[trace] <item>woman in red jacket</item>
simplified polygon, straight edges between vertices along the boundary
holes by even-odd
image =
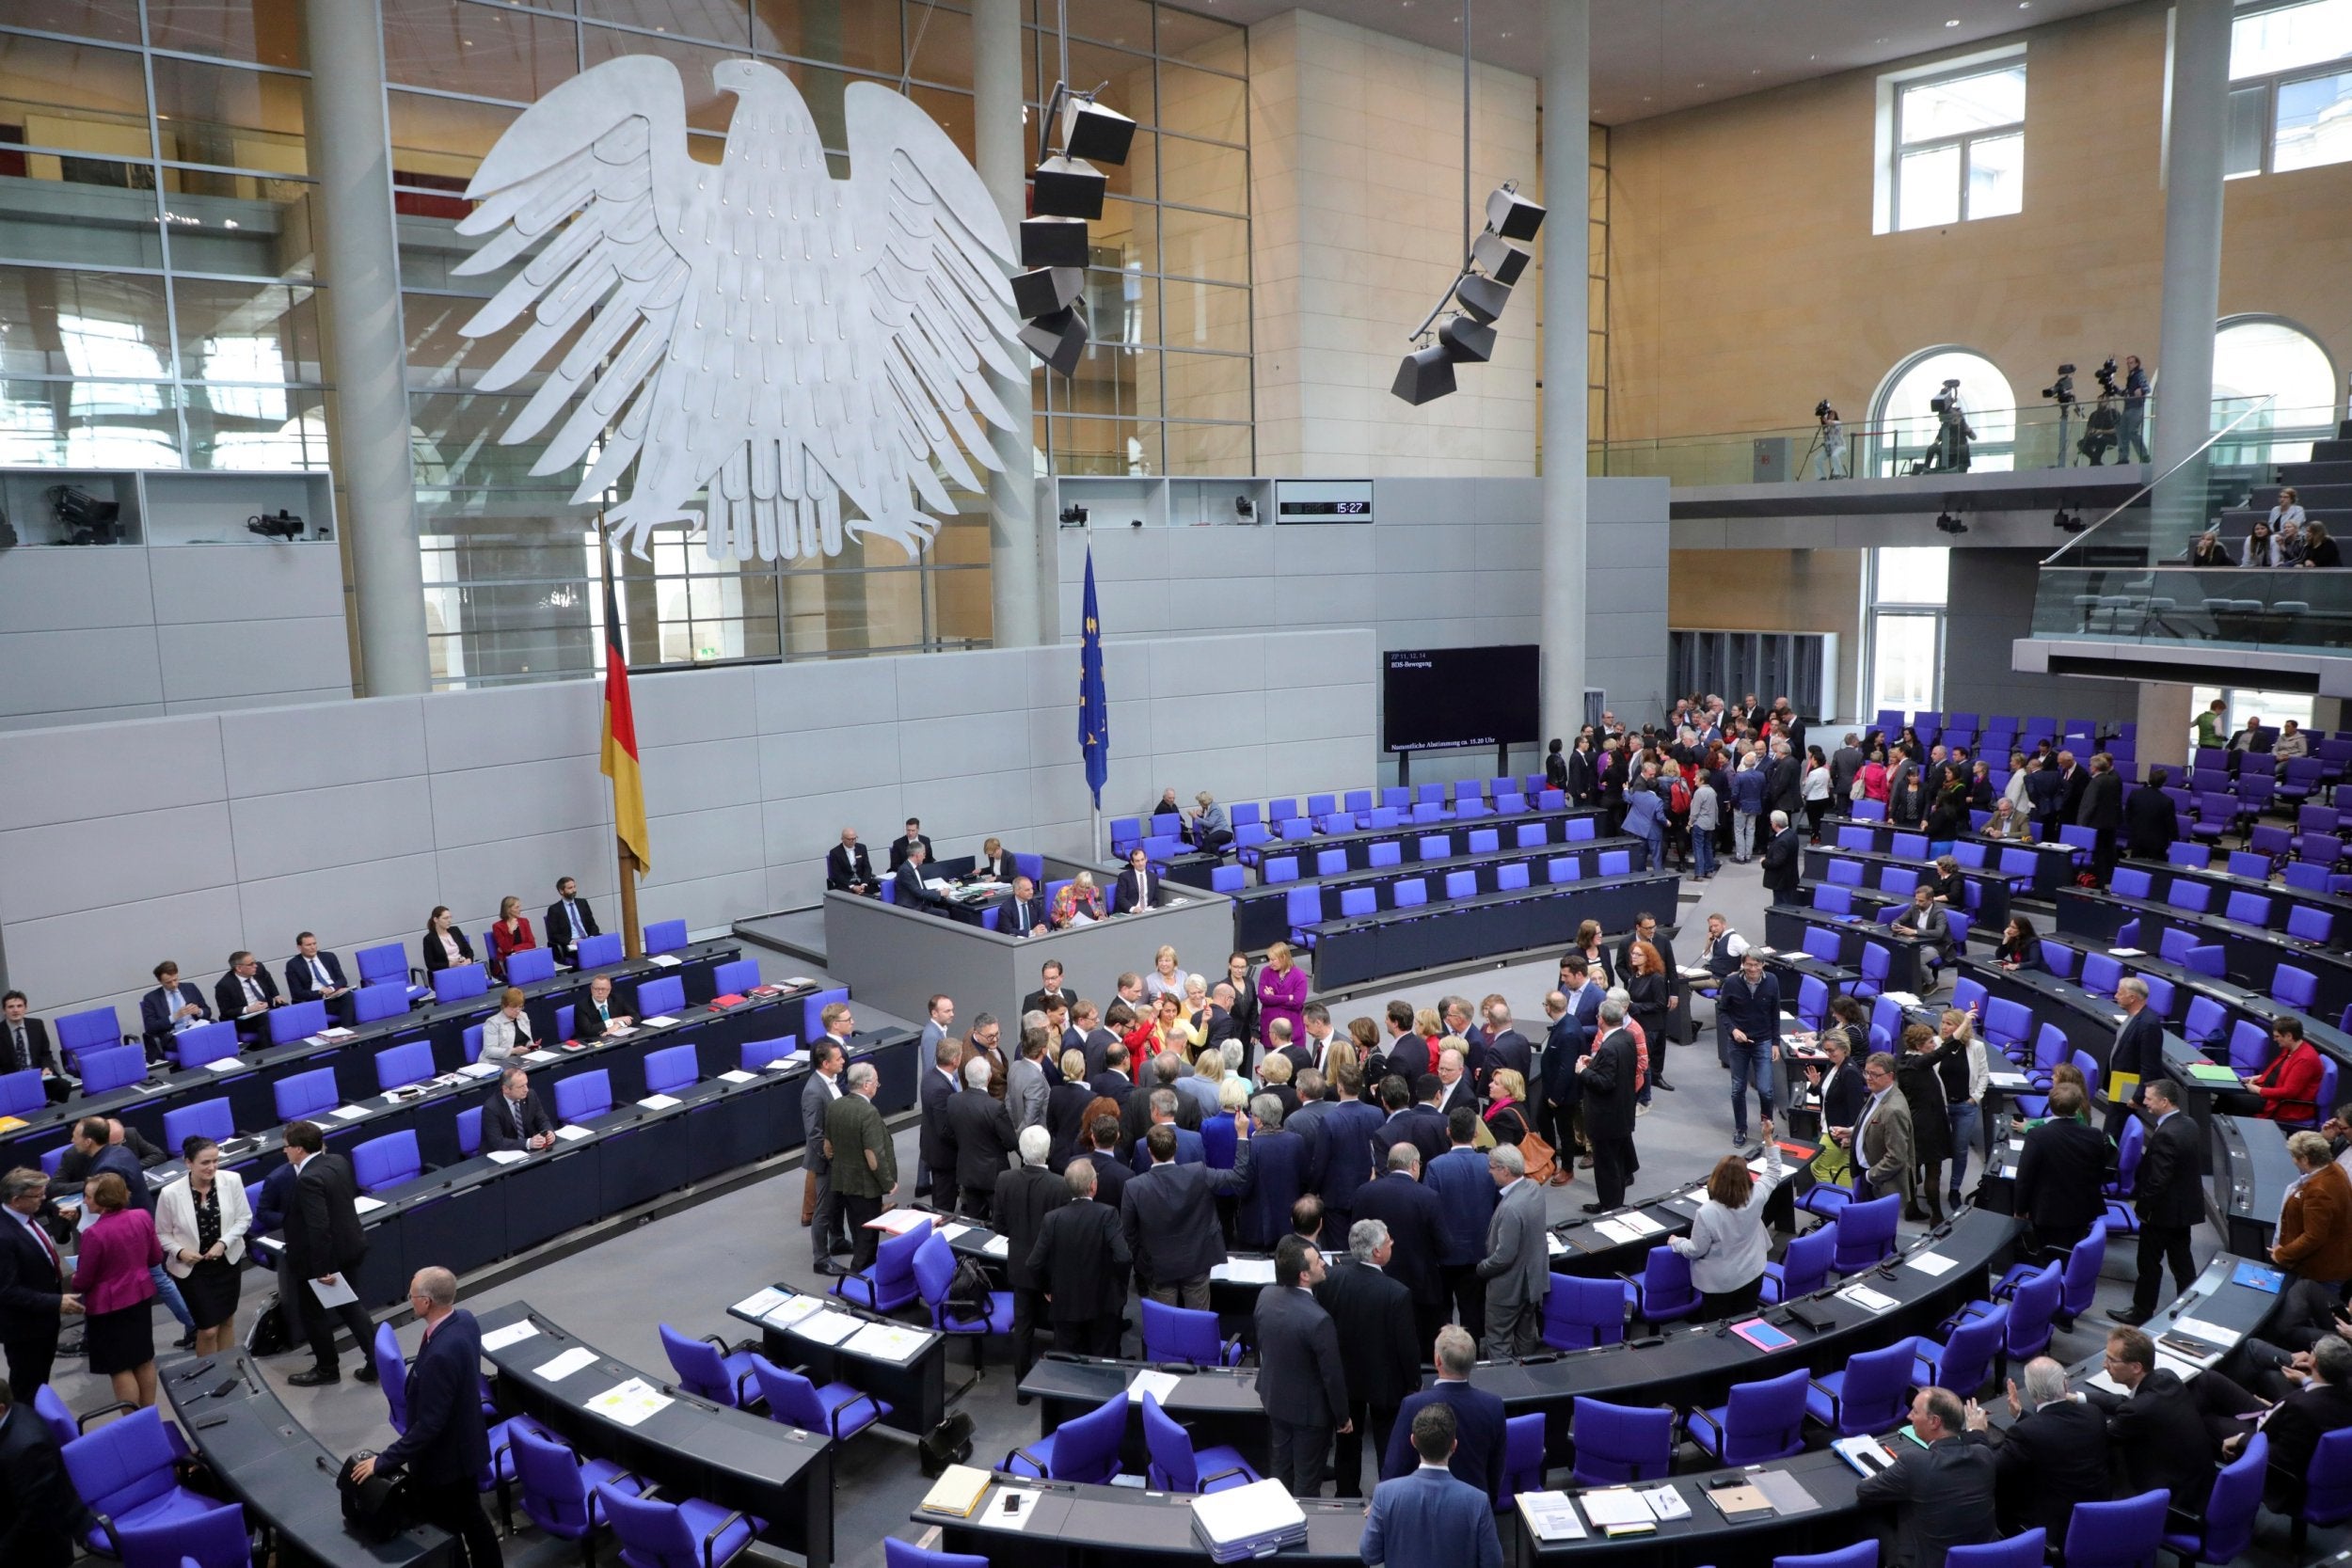
[[[155,1404],[157,1377],[151,1307],[157,1292],[151,1273],[164,1258],[151,1216],[131,1202],[128,1184],[122,1175],[108,1169],[87,1180],[85,1197],[96,1218],[81,1234],[72,1290],[80,1296],[87,1318],[84,1338],[91,1373],[110,1377],[116,1400],[143,1408]]]
[[[2310,1122],[2317,1120],[2317,1102],[2324,1078],[2324,1064],[2319,1052],[2305,1038],[2301,1022],[2289,1017],[2273,1020],[2270,1032],[2278,1053],[2261,1073],[2246,1081],[2247,1086],[2262,1099],[2258,1115],[2273,1120]]]
[[[521,912],[519,897],[510,895],[501,900],[499,917],[490,931],[492,973],[502,982],[505,978],[505,958],[515,951],[533,948],[537,945],[531,923]]]

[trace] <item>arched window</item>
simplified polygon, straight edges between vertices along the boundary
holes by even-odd
[[[1899,366],[1883,383],[1872,408],[1872,472],[1883,476],[1908,472],[1934,442],[1939,422],[1930,402],[1942,393],[1944,381],[1958,379],[1962,405],[1976,435],[1970,451],[1973,471],[2010,471],[2014,466],[2015,400],[2007,379],[1988,358],[1963,348],[1946,346],[1923,351]]]
[[[2234,464],[2270,464],[2308,460],[2311,440],[2332,436],[2336,419],[2336,372],[2328,353],[2312,336],[2289,322],[2265,315],[2225,318],[2217,329],[2213,362],[2214,429],[2225,428],[2265,396],[2271,400],[2247,419],[2216,449],[2219,461]]]

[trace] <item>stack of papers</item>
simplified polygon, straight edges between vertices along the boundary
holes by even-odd
[[[1622,1215],[1619,1222],[1632,1229],[1637,1237],[1656,1235],[1663,1233],[1666,1227],[1644,1212],[1633,1211]]]
[[[533,1050],[524,1054],[522,1061],[532,1065],[541,1065],[560,1059],[560,1053],[553,1050],[541,1048]]]
[[[1605,1536],[1613,1537],[1652,1532],[1656,1526],[1656,1517],[1640,1494],[1629,1487],[1620,1486],[1583,1492],[1581,1497],[1583,1511],[1594,1526]]]
[[[993,1234],[981,1249],[984,1255],[991,1258],[1005,1259],[1009,1259],[1009,1238],[1002,1234]]]
[[[787,1301],[794,1298],[794,1292],[781,1288],[768,1287],[733,1305],[732,1309],[735,1313],[753,1318],[763,1318],[771,1311]]]
[[[597,1412],[626,1427],[635,1427],[675,1402],[640,1378],[631,1378],[585,1402],[587,1408]]]
[[[1561,1256],[1565,1254],[1567,1250],[1566,1245],[1557,1234],[1547,1233],[1547,1251],[1549,1256]]]
[[[1642,1240],[1643,1232],[1621,1218],[1598,1221],[1593,1227],[1594,1230],[1617,1244],[1629,1244]]]
[[[664,954],[649,956],[647,961],[655,966],[662,968],[678,967],[683,960],[674,954]]]
[[[212,1059],[203,1064],[206,1069],[220,1073],[237,1070],[243,1065],[241,1059],[234,1055]],[[24,1124],[19,1120],[20,1126]]]
[[[985,1493],[992,1479],[988,1469],[956,1464],[947,1467],[918,1504],[920,1511],[958,1517],[968,1517]]]
[[[1275,1265],[1271,1259],[1240,1259],[1213,1266],[1209,1274],[1213,1279],[1244,1285],[1271,1285],[1275,1278]]]
[[[1586,1533],[1570,1497],[1563,1491],[1522,1491],[1517,1494],[1517,1504],[1533,1536],[1541,1543],[1585,1539]]]
[[[838,1345],[854,1334],[863,1326],[861,1320],[836,1310],[825,1309],[808,1315],[791,1326],[791,1333],[828,1345]]]
[[[478,1080],[496,1076],[501,1071],[499,1064],[477,1061],[464,1064],[457,1071],[463,1077]]]
[[[488,1152],[485,1157],[499,1165],[506,1165],[521,1162],[528,1157],[527,1151],[518,1149],[501,1149]]]
[[[887,1211],[866,1223],[866,1227],[896,1235],[933,1222],[934,1217],[930,1212],[912,1208],[900,1208]]]
[[[1149,1369],[1136,1371],[1132,1378],[1127,1390],[1130,1405],[1140,1405],[1147,1393],[1164,1404],[1179,1386],[1178,1374]]]
[[[351,1121],[362,1118],[372,1114],[369,1107],[358,1105],[346,1105],[336,1108],[331,1114],[340,1120]]]
[[[2243,1337],[2239,1331],[2190,1316],[2185,1315],[2175,1319],[2173,1329],[2204,1343],[2219,1346],[2225,1349],[2234,1347]]]
[[[731,1069],[718,1075],[720,1081],[738,1085],[755,1082],[757,1075],[752,1072],[739,1069]]]
[[[678,1019],[674,1016],[662,1015],[644,1019],[640,1021],[642,1028],[656,1029],[671,1026],[677,1022]]]
[[[1920,1006],[1920,999],[1916,994],[1902,990],[1887,990],[1881,993],[1887,998],[1896,1001],[1899,1006],[1906,1008],[1914,1008]]]
[[[677,1098],[665,1094],[653,1094],[641,1099],[636,1102],[642,1107],[658,1110],[664,1110],[677,1106],[682,1102]]]
[[[577,1141],[594,1136],[593,1130],[574,1124],[565,1124],[555,1129],[553,1135],[558,1139],[568,1142]]]
[[[960,1237],[971,1231],[976,1227],[968,1224],[959,1223],[939,1227],[938,1231],[940,1239],[950,1243]]]
[[[763,1315],[762,1321],[776,1327],[787,1327],[824,1308],[824,1298],[814,1295],[796,1295],[790,1297]]]
[[[850,1353],[895,1363],[904,1363],[921,1351],[930,1338],[927,1333],[903,1324],[867,1322],[841,1346]]]

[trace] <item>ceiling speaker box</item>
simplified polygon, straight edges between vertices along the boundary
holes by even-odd
[[[1062,146],[1069,157],[1123,166],[1128,158],[1137,124],[1131,118],[1093,102],[1073,98],[1065,102],[1061,117]]]
[[[1455,287],[1454,297],[1464,309],[1483,323],[1489,323],[1499,318],[1506,307],[1511,293],[1510,288],[1491,278],[1471,274],[1462,277]]]
[[[1016,309],[1022,317],[1033,319],[1046,316],[1074,304],[1082,293],[1084,270],[1074,267],[1036,268],[1015,275],[1010,281]]]
[[[1025,325],[1020,333],[1021,341],[1044,363],[1066,377],[1073,374],[1089,342],[1088,325],[1082,310],[1073,306]]]
[[[1089,259],[1089,230],[1085,219],[1062,216],[1039,216],[1023,219],[1020,228],[1021,262],[1025,268],[1085,268]]]
[[[1538,231],[1546,214],[1545,208],[1508,189],[1498,189],[1488,197],[1486,206],[1487,227],[1504,239],[1518,241],[1533,239]]]
[[[1440,325],[1438,333],[1440,344],[1451,361],[1483,363],[1491,359],[1497,335],[1494,327],[1468,316],[1451,316]]]
[[[1506,286],[1515,285],[1531,259],[1531,252],[1489,230],[1482,232],[1473,243],[1470,259],[1474,267]]]
[[[1393,395],[1410,404],[1418,405],[1455,391],[1454,362],[1443,346],[1434,346],[1406,355],[1402,360],[1391,389]]]
[[[1102,216],[1107,178],[1085,160],[1057,155],[1045,160],[1033,172],[1031,211],[1038,215],[1096,220]]]

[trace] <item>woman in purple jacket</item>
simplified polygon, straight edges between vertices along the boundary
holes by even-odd
[[[1306,972],[1295,966],[1290,944],[1278,941],[1269,946],[1267,962],[1258,973],[1257,989],[1261,1006],[1261,1040],[1271,1047],[1270,1025],[1275,1019],[1285,1019],[1290,1022],[1292,1041],[1303,1040],[1303,1008],[1310,990]]]
[[[81,1233],[73,1287],[87,1314],[84,1338],[91,1373],[110,1376],[116,1400],[143,1408],[156,1403],[156,1373],[151,1308],[157,1291],[151,1273],[164,1259],[151,1216],[131,1202],[128,1184],[120,1174],[106,1170],[88,1180],[84,1192],[91,1212],[100,1216]]]

